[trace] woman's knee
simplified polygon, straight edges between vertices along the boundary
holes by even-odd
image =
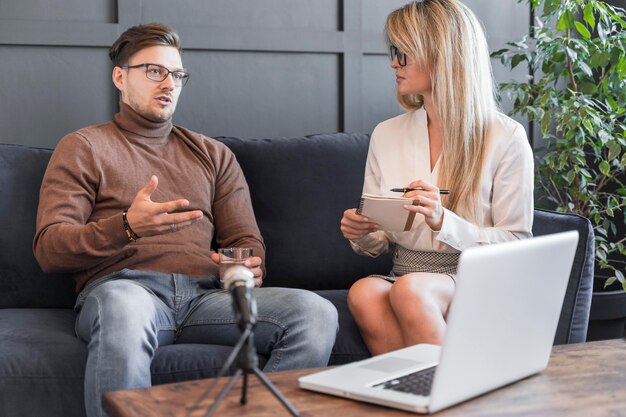
[[[379,278],[373,278],[369,277],[357,281],[351,288],[348,295],[348,307],[353,317],[359,328],[364,335],[376,335],[381,329],[381,323],[395,320],[389,301],[389,292],[391,284]]]
[[[429,307],[435,305],[443,308],[451,301],[454,291],[454,283],[447,277],[438,275],[434,276],[426,274],[408,274],[399,278],[393,286],[390,292],[390,299],[393,305],[397,307],[406,306],[412,308],[416,308]]]
[[[349,290],[347,298],[348,307],[353,313],[358,312],[366,311],[370,310],[372,306],[382,301],[387,297],[390,285],[385,281],[378,278],[367,277],[359,280],[354,283]]]
[[[390,292],[390,296],[392,299],[405,298],[411,298],[418,301],[429,296],[430,292],[429,286],[427,281],[418,277],[411,275],[404,275],[397,279]]]

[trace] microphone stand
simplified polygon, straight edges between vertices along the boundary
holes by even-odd
[[[243,375],[242,391],[240,401],[241,406],[247,404],[248,374],[254,374],[261,381],[289,412],[293,417],[300,417],[300,413],[282,394],[271,382],[258,367],[258,359],[253,341],[253,324],[247,323],[239,340],[220,371],[218,378],[226,371],[233,361],[234,357],[238,354],[238,362],[239,368],[220,392],[205,416],[206,417],[211,417],[221,402],[232,388],[241,375]],[[217,379],[208,391],[211,391],[217,382]]]

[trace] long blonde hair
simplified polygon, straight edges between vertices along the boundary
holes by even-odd
[[[479,198],[481,174],[487,147],[487,132],[491,119],[497,110],[494,94],[494,85],[487,43],[481,25],[470,9],[456,0],[423,0],[410,3],[391,13],[386,20],[385,32],[388,42],[416,60],[416,64],[430,70],[434,105],[441,121],[443,130],[443,147],[440,163],[439,187],[451,189],[450,196],[443,202],[446,207],[467,219],[476,222],[480,221],[483,213]],[[401,106],[410,111],[423,107],[423,98],[419,95],[398,95],[397,99]]]

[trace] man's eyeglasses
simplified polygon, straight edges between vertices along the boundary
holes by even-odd
[[[406,56],[406,54],[400,51],[396,46],[392,45],[390,45],[390,58],[393,62],[394,57],[397,59],[398,65],[403,66],[401,67],[406,66],[407,61]]]
[[[182,87],[186,84],[189,78],[189,74],[187,72],[179,70],[172,71],[158,64],[145,63],[141,64],[129,66],[120,66],[120,68],[124,69],[145,68],[145,73],[147,78],[154,81],[163,82],[171,73],[175,86]]]

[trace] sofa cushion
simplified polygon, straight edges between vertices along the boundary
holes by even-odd
[[[17,309],[0,309],[0,416],[36,416],[41,415],[84,416],[83,384],[87,352],[86,344],[79,340],[74,334],[75,313],[70,309],[38,309],[21,308]],[[153,385],[216,376],[232,350],[230,346],[187,344],[163,346],[157,349],[151,368]],[[259,356],[259,367],[263,366],[267,359]],[[231,367],[230,372],[238,366],[236,360]],[[32,403],[27,398],[36,398]]]
[[[43,415],[84,416],[83,387],[83,379],[87,353],[86,345],[78,340],[74,334],[74,312],[69,309],[0,309],[0,416],[28,416]]]
[[[0,356],[2,363],[0,370],[0,378],[12,377],[25,378],[48,378],[53,377],[61,379],[83,378],[84,368],[87,355],[86,345],[76,338],[74,330],[75,313],[69,309],[0,309]]]
[[[237,157],[250,187],[252,201],[257,221],[267,247],[267,276],[264,285],[302,288],[312,290],[348,288],[357,279],[373,273],[388,273],[391,268],[391,256],[387,255],[376,259],[356,255],[340,232],[339,223],[345,209],[357,207],[360,198],[369,139],[369,135],[337,133],[294,138],[259,139],[217,138],[231,149]]]
[[[27,307],[33,308],[42,307],[73,307],[75,298],[73,280],[66,276],[47,275],[43,273],[33,255],[32,242],[35,233],[36,217],[40,185],[52,151],[48,149],[33,148],[15,145],[0,144],[0,249],[0,308]]]

